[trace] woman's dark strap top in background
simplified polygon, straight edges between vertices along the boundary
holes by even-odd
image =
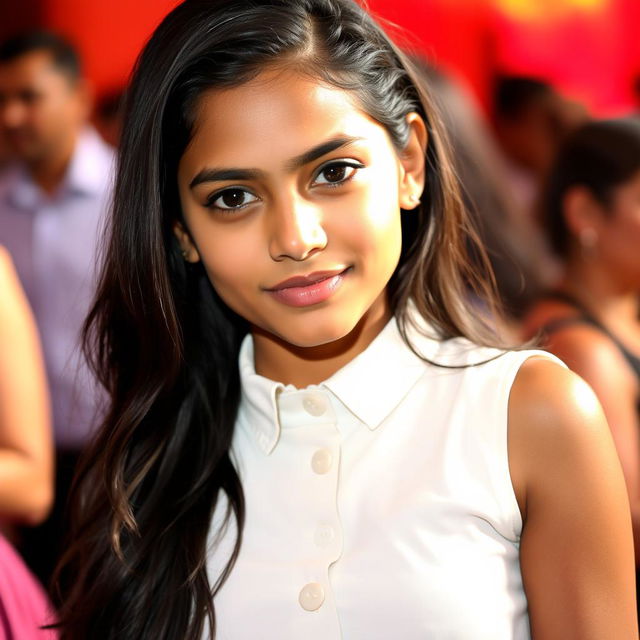
[[[574,298],[565,292],[559,291],[552,291],[545,294],[542,298],[544,300],[556,300],[564,302],[575,308],[578,313],[568,317],[558,318],[547,323],[541,329],[543,335],[549,335],[570,325],[582,323],[591,325],[609,337],[619,350],[640,381],[640,357],[632,353],[605,327],[595,318]]]

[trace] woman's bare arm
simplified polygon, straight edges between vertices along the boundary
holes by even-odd
[[[524,521],[521,543],[521,567],[529,605],[532,632],[535,640],[601,640],[605,638],[636,640],[638,636],[635,599],[633,546],[628,498],[620,464],[606,420],[594,393],[582,379],[553,362],[533,357],[524,364],[514,383],[509,405],[509,453],[512,478]]]
[[[569,327],[553,335],[549,344],[549,349],[563,360],[570,368],[581,376],[593,388],[604,411],[607,422],[611,431],[624,474],[632,512],[637,564],[640,559],[640,423],[637,403],[639,395],[638,382],[616,345],[606,336],[592,327],[578,325]]]
[[[25,296],[7,252],[0,247],[0,518],[34,524],[44,519],[51,505],[53,493],[53,453],[50,406],[43,360],[36,326]]]

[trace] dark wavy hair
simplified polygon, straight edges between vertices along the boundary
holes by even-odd
[[[610,209],[614,191],[640,172],[640,118],[635,117],[622,118],[589,122],[573,132],[563,144],[550,171],[542,199],[542,217],[553,251],[561,257],[566,258],[569,251],[571,234],[566,222],[564,210],[564,197],[571,188],[577,186],[585,187],[606,211]]]
[[[399,151],[408,141],[407,113],[419,112],[428,127],[427,183],[419,210],[404,217],[402,258],[388,286],[391,304],[404,336],[412,315],[407,312],[411,300],[442,338],[465,336],[478,343],[491,344],[497,339],[491,322],[470,303],[470,297],[492,306],[492,285],[467,256],[469,245],[482,257],[463,206],[434,109],[407,59],[360,6],[351,0],[187,0],[166,16],[139,57],[128,94],[113,208],[97,297],[85,328],[85,349],[112,402],[99,434],[83,460],[75,489],[71,539],[57,572],[59,625],[63,639],[199,639],[207,623],[215,634],[214,595],[231,570],[241,544],[244,507],[242,487],[229,455],[240,390],[237,356],[248,326],[219,299],[200,264],[185,265],[172,229],[181,216],[176,169],[193,132],[195,107],[204,91],[242,85],[270,65],[292,68],[352,93],[363,110],[382,125]],[[206,571],[207,542],[212,514],[222,495],[228,504],[227,517],[236,519],[239,531],[233,555],[224,574],[212,585]]]

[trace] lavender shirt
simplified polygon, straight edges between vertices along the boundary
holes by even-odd
[[[110,203],[114,161],[114,152],[93,129],[87,128],[82,132],[63,182],[53,195],[46,194],[33,182],[25,168],[19,164],[11,164],[0,171],[0,241],[11,253],[19,275],[35,314],[42,340],[53,406],[56,444],[59,448],[78,449],[85,443],[95,424],[101,397],[96,384],[79,350],[79,333],[95,290],[97,244],[106,211]]]

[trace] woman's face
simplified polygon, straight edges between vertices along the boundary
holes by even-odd
[[[408,117],[413,134],[405,153],[397,154],[384,128],[357,107],[350,94],[289,71],[264,73],[238,88],[208,92],[199,100],[193,137],[179,164],[178,183],[185,226],[177,225],[175,229],[188,261],[201,260],[214,287],[225,303],[263,334],[298,347],[315,347],[346,337],[363,318],[390,315],[384,290],[399,260],[401,245],[400,208],[415,208],[423,183],[425,133],[420,118],[414,114]]]

